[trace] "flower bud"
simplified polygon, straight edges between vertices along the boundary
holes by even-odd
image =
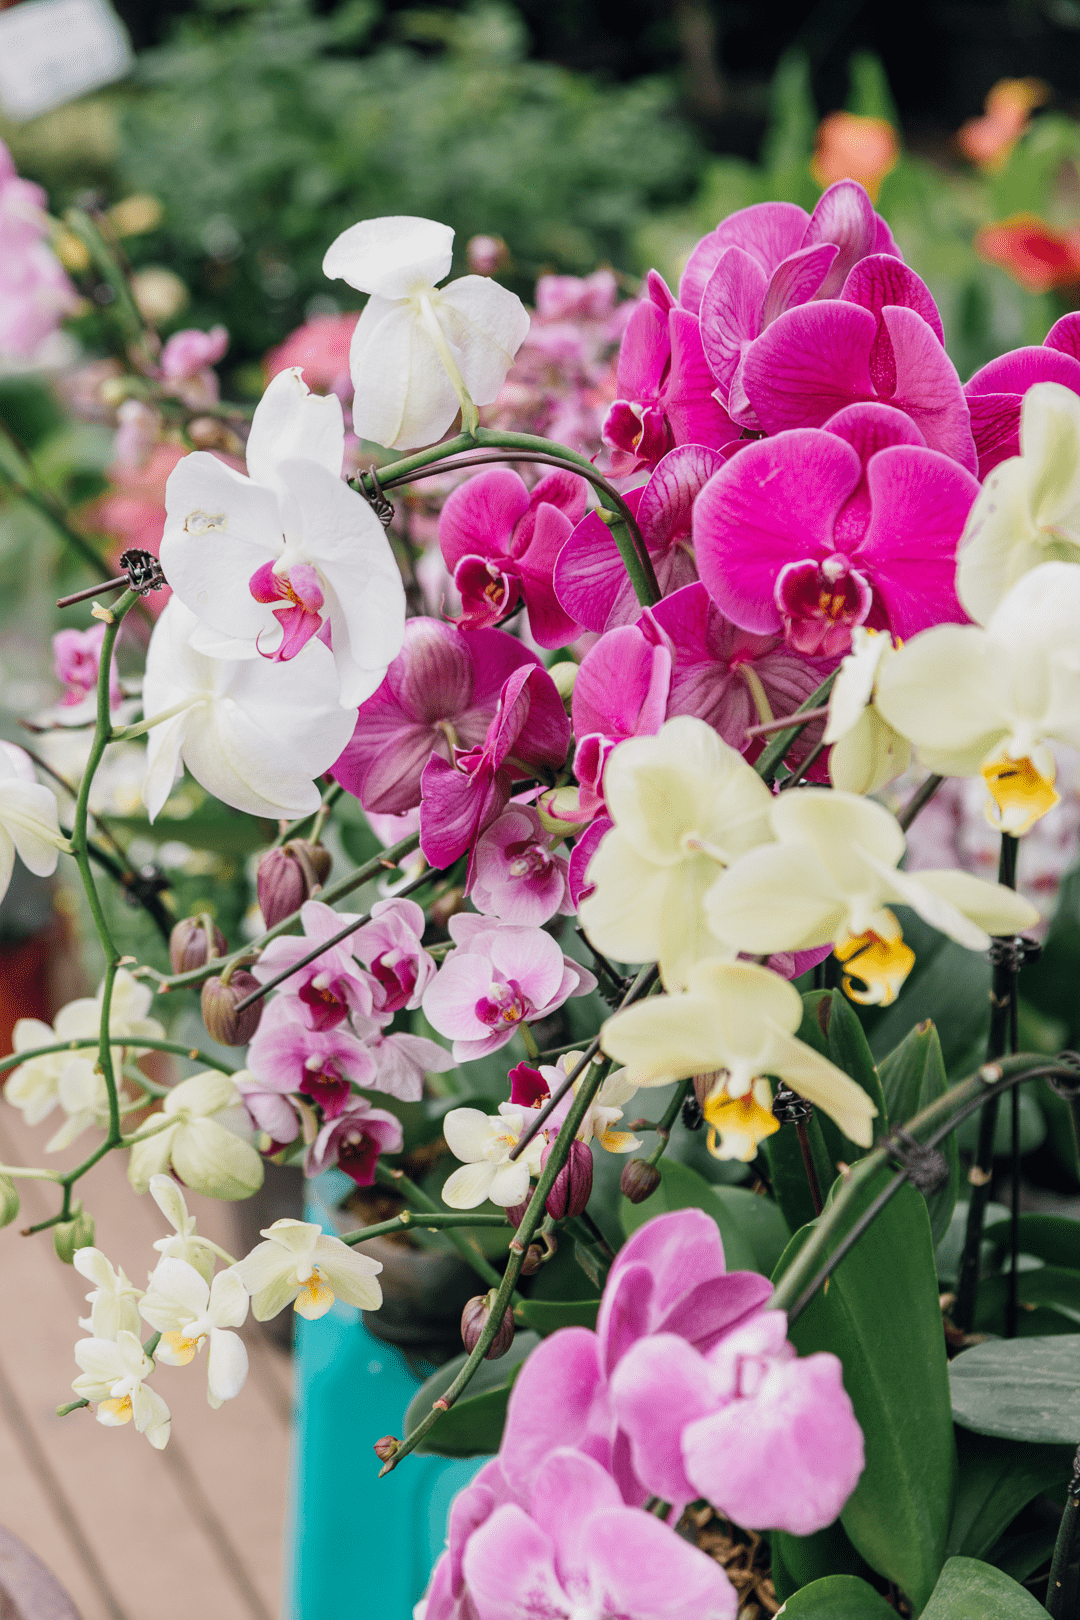
[[[226,953],[227,943],[224,936],[207,915],[184,918],[173,927],[169,941],[169,957],[174,973],[185,973],[202,967],[210,958],[222,956]]]
[[[429,908],[429,914],[432,922],[438,927],[446,929],[451,917],[465,910],[466,901],[465,892],[462,887],[453,887],[437,898]]]
[[[547,832],[564,836],[575,836],[588,827],[591,817],[582,813],[580,801],[580,788],[567,786],[545,791],[538,800],[535,806],[541,824]]]
[[[466,245],[466,259],[471,272],[479,275],[490,276],[509,262],[509,251],[503,238],[486,235],[477,235],[470,238]]]
[[[374,1442],[373,1449],[381,1462],[389,1462],[396,1454],[400,1446],[400,1441],[392,1435],[387,1435]]]
[[[322,845],[303,840],[293,840],[283,846],[266,851],[259,862],[257,873],[257,894],[259,906],[268,928],[272,928],[296,912],[326,880],[331,866],[331,855]]]
[[[20,1209],[20,1198],[14,1182],[10,1177],[0,1175],[0,1229],[12,1223],[18,1216]]]
[[[523,1258],[520,1275],[530,1276],[536,1273],[543,1264],[552,1259],[557,1251],[557,1240],[554,1233],[547,1233],[543,1241],[534,1240],[528,1247]]]
[[[569,1156],[557,1176],[547,1197],[545,1208],[554,1220],[580,1215],[585,1209],[592,1191],[593,1175],[593,1162],[591,1148],[575,1139],[571,1144]],[[551,1147],[544,1151],[542,1163],[546,1163]]]
[[[572,661],[561,661],[551,667],[548,672],[559,694],[565,708],[569,713],[574,686],[579,670],[579,665]]]
[[[639,1204],[647,1200],[655,1192],[661,1181],[661,1175],[659,1169],[641,1158],[630,1159],[624,1166],[620,1178],[620,1188],[623,1195],[633,1204]]]
[[[487,1295],[474,1297],[465,1304],[461,1320],[461,1334],[466,1351],[471,1354],[475,1348],[489,1319],[495,1298],[495,1290],[491,1290]],[[484,1359],[497,1359],[507,1353],[514,1341],[514,1326],[511,1311],[507,1309],[493,1341]]]
[[[515,1228],[519,1227],[529,1205],[529,1199],[527,1199],[519,1205],[505,1208],[504,1213],[508,1219]]]
[[[240,1013],[236,1011],[237,1004],[253,991],[259,988],[259,981],[249,972],[239,969],[234,971],[227,985],[218,975],[207,980],[202,985],[201,1008],[204,1024],[210,1036],[221,1044],[229,1046],[244,1046],[252,1039],[261,1019],[264,1003],[261,999]]]
[[[92,1217],[80,1211],[73,1219],[59,1223],[53,1227],[54,1248],[58,1258],[66,1264],[73,1264],[74,1253],[81,1248],[94,1246],[95,1237],[95,1223]]]

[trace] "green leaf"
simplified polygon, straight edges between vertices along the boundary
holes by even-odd
[[[523,1302],[515,1311],[515,1320],[522,1322],[542,1336],[546,1336],[564,1327],[581,1326],[594,1329],[600,1303],[600,1299],[574,1300],[549,1300],[531,1299]]]
[[[874,1134],[877,1139],[888,1131],[888,1119],[885,1099],[872,1055],[858,1018],[841,991],[814,991],[803,996],[804,1016],[797,1037],[812,1046],[852,1078],[867,1092],[879,1112],[874,1124]],[[832,1166],[855,1163],[867,1150],[850,1140],[821,1109],[815,1111]],[[825,1178],[830,1185],[836,1174],[834,1170]]]
[[[720,1190],[688,1166],[665,1157],[660,1162],[661,1184],[645,1203],[636,1206],[624,1197],[620,1198],[619,1218],[624,1232],[628,1236],[647,1221],[660,1214],[686,1208],[700,1208],[712,1217],[720,1229],[728,1271],[756,1269],[756,1255],[750,1241],[743,1233],[729,1209],[719,1198]]]
[[[483,1361],[467,1387],[467,1392],[447,1411],[443,1413],[428,1435],[416,1446],[417,1453],[456,1457],[492,1455],[499,1450],[510,1389],[526,1358],[540,1341],[534,1332],[518,1333],[507,1355],[494,1361]],[[403,1432],[407,1437],[430,1412],[433,1404],[451,1385],[468,1358],[463,1353],[442,1366],[420,1386],[406,1410]]]
[[[811,1535],[798,1536],[782,1531],[773,1531],[771,1538],[771,1546],[774,1586],[781,1601],[814,1582],[832,1575],[864,1575],[869,1568],[849,1539],[840,1522],[836,1522]]]
[[[801,1354],[831,1350],[843,1362],[844,1382],[866,1441],[866,1468],[840,1519],[855,1547],[873,1568],[901,1587],[918,1611],[928,1599],[942,1562],[955,1489],[956,1464],[945,1351],[928,1214],[922,1196],[906,1184],[867,1230],[791,1328],[789,1335]],[[864,1210],[892,1176],[888,1171],[859,1174],[858,1193],[852,1204],[852,1220]],[[781,1275],[810,1233],[805,1227],[793,1240],[780,1264]]]
[[[947,1079],[939,1038],[932,1023],[924,1022],[911,1030],[905,1038],[880,1064],[879,1074],[890,1121],[901,1126],[921,1110],[942,1096],[947,1088]],[[949,1167],[949,1179],[944,1187],[927,1198],[934,1244],[938,1243],[947,1231],[955,1207],[959,1183],[959,1157],[955,1133],[951,1133],[940,1146]]]
[[[1057,1313],[1061,1326],[1043,1329],[1046,1334],[1057,1332],[1075,1333],[1080,1322],[1080,1272],[1049,1266],[1019,1271],[1017,1282],[1017,1298],[1024,1310],[1021,1315],[1019,1327],[1021,1336],[1032,1337],[1031,1332],[1024,1332],[1024,1319],[1034,1314],[1044,1315],[1036,1308],[1043,1307]],[[1008,1277],[1001,1274],[983,1280],[980,1284],[976,1317],[976,1330],[981,1332],[1003,1333]]]
[[[952,1557],[946,1564],[929,1602],[923,1612],[923,1620],[1045,1620],[1045,1610],[1032,1595],[1003,1572],[988,1564],[965,1557]]]
[[[1080,1440],[1080,1333],[981,1343],[956,1356],[949,1369],[953,1411],[957,1423],[978,1433],[1022,1441],[1077,1444]]]
[[[792,1236],[789,1226],[776,1202],[772,1198],[750,1192],[748,1189],[712,1183],[712,1191],[752,1248],[755,1258],[754,1269],[770,1277]],[[729,1269],[734,1269],[729,1258]]]
[[[1037,1494],[1069,1479],[1074,1449],[1065,1445],[1029,1444],[988,1437],[961,1429],[957,1431],[959,1473],[957,1497],[947,1543],[946,1553],[982,1558],[995,1546],[1015,1517]]]
[[[816,1580],[788,1598],[783,1610],[784,1620],[896,1620],[896,1611],[867,1582],[853,1575],[839,1574]]]
[[[814,1220],[816,1213],[796,1128],[793,1124],[787,1124],[762,1142],[760,1149],[765,1159],[769,1178],[776,1200],[790,1230],[794,1231]],[[836,1173],[822,1134],[819,1116],[815,1111],[807,1123],[809,1145],[823,1195],[827,1196]]]
[[[1048,1265],[1074,1270],[1080,1268],[1080,1221],[1068,1217],[1025,1212],[1020,1214],[1018,1221],[1020,1252],[1038,1258]],[[1011,1220],[998,1220],[984,1227],[984,1239],[996,1246],[995,1259],[1000,1262],[1010,1243]]]

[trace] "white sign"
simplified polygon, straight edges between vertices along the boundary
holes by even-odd
[[[10,118],[22,121],[56,108],[87,92],[118,79],[131,69],[133,58],[125,28],[106,0],[24,0],[0,13],[0,110]]]

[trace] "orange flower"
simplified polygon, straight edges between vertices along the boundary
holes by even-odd
[[[963,156],[981,168],[995,172],[1003,167],[1016,143],[1028,125],[1030,112],[1050,98],[1049,88],[1038,79],[1002,79],[992,87],[985,100],[985,115],[965,121],[958,132],[957,141]]]
[[[839,111],[825,116],[818,128],[815,152],[809,168],[814,179],[823,189],[841,179],[853,179],[864,185],[872,200],[876,199],[881,182],[899,160],[899,144],[895,130],[886,120]]]
[[[1060,232],[1033,214],[1018,214],[984,228],[976,235],[974,247],[982,258],[1003,268],[1028,291],[1039,293],[1080,283],[1080,226]]]

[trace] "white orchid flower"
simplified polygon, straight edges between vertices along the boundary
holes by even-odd
[[[242,1325],[248,1314],[248,1295],[240,1276],[231,1268],[218,1274],[211,1283],[184,1259],[165,1257],[157,1265],[138,1308],[144,1321],[163,1335],[154,1354],[159,1361],[172,1366],[187,1365],[208,1341],[208,1403],[216,1409],[240,1393],[248,1373],[248,1357],[245,1345],[234,1329]]]
[[[161,548],[162,571],[181,602],[203,622],[191,633],[194,648],[212,656],[292,660],[312,638],[329,630],[343,707],[354,708],[374,693],[402,646],[405,617],[404,585],[384,528],[369,503],[341,479],[345,431],[339,399],[310,394],[298,368],[289,368],[272,379],[253,417],[247,448],[247,477],[207,452],[195,452],[179,462],[166,484],[166,523]]]
[[[109,1096],[103,1074],[98,1070],[96,1053],[68,1056],[58,1082],[58,1100],[67,1118],[46,1144],[46,1152],[61,1152],[90,1127],[105,1128],[109,1121]]]
[[[993,613],[986,626],[941,625],[915,636],[891,662],[880,684],[879,703],[889,722],[911,739],[928,769],[945,776],[983,775],[992,798],[986,809],[992,824],[1007,833],[1022,836],[1060,800],[1055,790],[1056,762],[1048,744],[1055,741],[1080,749],[1080,568],[1075,563],[1049,562],[1021,576]]]
[[[29,1059],[10,1072],[3,1089],[4,1100],[22,1112],[25,1123],[30,1127],[39,1123],[57,1106],[60,1077],[71,1056],[68,1052],[58,1052]],[[23,1017],[15,1023],[12,1039],[13,1052],[17,1053],[56,1043],[57,1037],[53,1028],[37,1019]]]
[[[155,1018],[148,1016],[153,997],[153,989],[138,980],[126,969],[120,967],[114,976],[110,1000],[109,1035],[124,1042],[114,1050],[114,1065],[120,1067],[126,1050],[130,1056],[137,1056],[146,1050],[138,1045],[141,1038],[161,1039],[164,1035],[163,1025]],[[61,1008],[54,1022],[54,1039],[67,1041],[98,1036],[100,1030],[104,990],[103,980],[93,997],[78,998]]]
[[[692,968],[686,992],[648,999],[613,1015],[601,1028],[601,1049],[622,1063],[638,1086],[659,1086],[694,1075],[716,1074],[716,1080],[703,1106],[709,1129],[709,1149],[717,1158],[753,1159],[759,1141],[777,1130],[768,1075],[780,1079],[830,1115],[850,1139],[867,1148],[872,1144],[872,1121],[878,1111],[865,1091],[841,1070],[794,1036],[804,1015],[801,997],[791,985],[766,968],[754,964],[705,961]]]
[[[96,1340],[116,1340],[120,1332],[125,1331],[138,1335],[140,1323],[138,1303],[143,1291],[131,1283],[121,1268],[115,1270],[102,1251],[92,1247],[76,1249],[73,1258],[75,1269],[96,1286],[86,1297],[91,1309],[89,1318],[79,1320],[79,1324]]]
[[[751,954],[810,949],[829,943],[866,989],[857,989],[849,975],[843,985],[852,1000],[885,1005],[892,1001],[915,960],[889,903],[908,905],[927,922],[970,950],[987,950],[990,934],[1014,934],[1039,920],[1035,907],[1011,890],[955,870],[923,870],[914,875],[898,870],[906,839],[894,816],[875,802],[844,792],[811,787],[785,792],[774,801],[770,820],[777,842],[749,851],[719,877],[704,901],[710,928],[728,945]]]
[[[253,1127],[237,1088],[229,1077],[216,1071],[206,1071],[176,1084],[165,1098],[161,1112],[151,1114],[139,1128],[130,1156],[128,1178],[137,1193],[147,1192],[152,1176],[165,1173],[171,1164],[182,1181],[193,1190],[225,1201],[248,1197],[261,1186],[264,1174],[263,1161],[250,1142]]]
[[[829,699],[829,711],[823,742],[831,747],[828,770],[834,787],[857,794],[871,794],[903,773],[910,766],[911,744],[885,721],[875,704],[876,685],[894,650],[890,634],[857,626],[852,633],[852,650],[841,662]]]
[[[454,232],[451,227],[421,217],[392,216],[359,222],[331,243],[323,262],[324,274],[371,295],[354,332],[349,359],[354,386],[353,422],[356,435],[389,448],[405,450],[432,444],[443,436],[461,408],[464,427],[476,427],[476,407],[495,401],[515,355],[530,330],[530,316],[516,295],[487,276],[470,275],[438,288],[451,269]]]
[[[234,1268],[252,1298],[252,1313],[259,1322],[270,1319],[291,1303],[296,1313],[311,1321],[325,1315],[337,1298],[364,1311],[376,1311],[382,1303],[382,1289],[375,1279],[382,1268],[381,1263],[355,1251],[336,1237],[324,1233],[319,1225],[283,1217],[261,1232],[266,1241],[258,1245]]]
[[[23,749],[6,742],[0,742],[0,899],[5,894],[11,879],[16,853],[32,874],[46,877],[55,871],[60,850],[69,847],[60,829],[56,796],[51,790],[37,782],[32,763]]]
[[[173,1229],[173,1235],[155,1241],[153,1246],[163,1257],[187,1261],[209,1284],[214,1270],[216,1246],[197,1235],[195,1216],[189,1214],[181,1188],[170,1175],[157,1174],[150,1177],[148,1187],[150,1194]]]
[[[197,619],[176,597],[167,604],[154,629],[147,654],[143,693],[146,715],[178,711],[148,732],[148,769],[143,794],[151,822],[160,812],[178,775],[181,760],[203,788],[235,809],[275,818],[292,817],[316,810],[321,798],[314,782],[339,756],[354,730],[356,710],[340,707],[333,657],[320,641],[313,641],[288,665],[261,659],[224,659],[203,655],[188,644]]]
[[[703,957],[728,954],[706,926],[702,900],[721,870],[744,852],[769,839],[772,795],[752,768],[701,719],[681,715],[666,722],[657,735],[631,738],[615,747],[606,764],[603,784],[607,807],[615,825],[603,839],[587,870],[596,891],[580,904],[580,921],[590,941],[603,953],[620,961],[658,961],[665,988],[681,989],[693,964]]]
[[[153,1370],[153,1364],[145,1354],[136,1334],[122,1329],[115,1340],[92,1338],[78,1341],[74,1348],[75,1357],[83,1372],[73,1381],[72,1388],[81,1397],[98,1404],[95,1416],[105,1426],[119,1426],[133,1420],[137,1431],[144,1434],[155,1449],[163,1450],[169,1439],[171,1419],[168,1407],[159,1395],[147,1387],[145,1381]]]
[[[449,1176],[442,1190],[443,1201],[452,1209],[472,1209],[487,1200],[503,1207],[515,1207],[528,1197],[531,1176],[540,1172],[543,1151],[547,1144],[546,1132],[537,1132],[516,1161],[509,1159],[532,1115],[532,1110],[507,1102],[499,1104],[497,1115],[490,1116],[475,1108],[460,1108],[449,1111],[444,1118],[443,1134],[449,1148],[464,1164]]]
[[[1080,399],[1070,388],[1048,381],[1032,386],[1022,399],[1020,425],[1020,455],[1003,461],[990,473],[971,509],[958,552],[957,593],[969,616],[984,625],[1014,584],[1031,569],[1050,561],[1080,562]]]
[[[615,1128],[623,1116],[623,1105],[635,1096],[638,1086],[627,1069],[618,1069],[606,1076],[585,1112],[575,1138],[588,1146],[595,1140],[608,1152],[617,1153],[631,1152],[641,1146],[641,1139],[626,1131],[620,1131]],[[579,1064],[584,1054],[580,1052],[570,1052],[562,1056],[555,1067],[541,1066],[539,1070],[552,1092]],[[548,1123],[550,1136],[561,1124],[588,1073],[587,1068],[572,1085],[570,1091],[552,1113]]]

